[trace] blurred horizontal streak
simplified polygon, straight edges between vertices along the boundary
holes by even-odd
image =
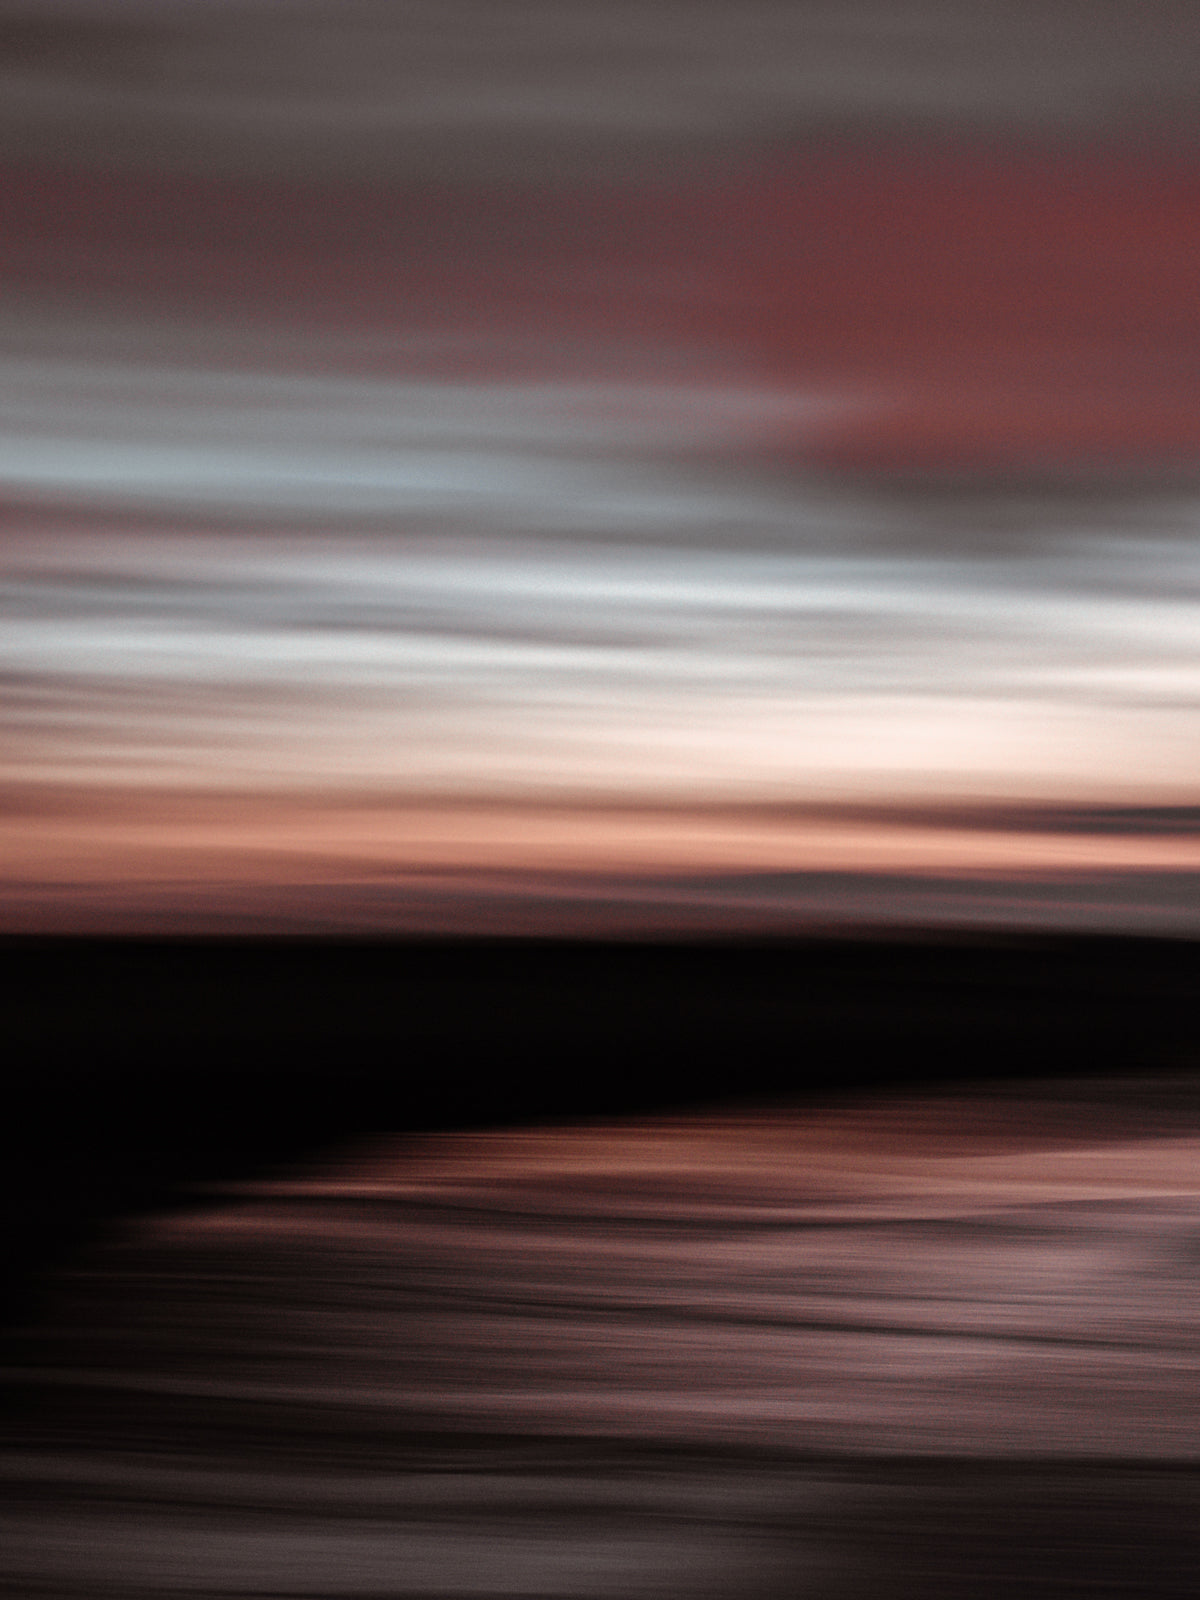
[[[0,914],[6,934],[177,935],[489,936],[634,939],[778,935],[873,928],[1013,929],[1158,935],[1194,939],[1200,930],[1200,873],[1192,871],[1065,871],[946,875],[937,872],[799,871],[699,875],[456,871],[385,874],[340,862],[319,878],[320,863],[308,862],[310,877],[300,878],[294,861],[263,853],[261,878],[247,871],[245,858],[227,864],[235,876],[216,877],[212,853],[189,859],[176,850],[171,863],[183,877],[15,877],[0,888]],[[48,852],[47,872],[63,858]]]
[[[653,522],[638,543],[423,536],[255,538],[161,529],[103,537],[18,531],[7,545],[7,780],[21,784],[78,783],[322,792],[332,813],[342,792],[558,800],[625,796],[635,803],[737,801],[944,803],[954,795],[1097,804],[1188,803],[1197,695],[1195,550],[1185,543],[1107,542],[1100,563],[1084,543],[1053,560],[811,554],[659,545]],[[1121,571],[1137,573],[1133,592],[1120,592]],[[819,500],[811,513],[819,527],[830,508]],[[852,523],[852,501],[834,513]]]
[[[527,448],[547,458],[564,449],[585,456],[617,447],[639,454],[676,447],[701,449],[758,441],[763,433],[856,406],[855,396],[742,387],[735,383],[621,382],[611,379],[477,381],[338,376],[192,368],[29,359],[0,364],[6,422],[26,446],[48,433],[77,439],[105,428],[137,439],[200,440],[206,433],[226,443],[245,443],[247,427],[265,445],[300,449],[343,445],[367,434],[389,444],[436,447]]]
[[[401,1594],[462,1596],[510,1594],[560,1596],[566,1584],[573,1596],[652,1594],[668,1584],[691,1582],[696,1593],[721,1593],[720,1570],[733,1564],[738,1543],[716,1533],[698,1539],[693,1530],[626,1532],[607,1537],[592,1531],[593,1516],[581,1512],[578,1527],[549,1531],[527,1516],[527,1529],[480,1511],[473,1530],[448,1541],[443,1528],[406,1517],[393,1527],[350,1526],[310,1514],[301,1528],[234,1530],[226,1515],[162,1514],[152,1519],[139,1518],[124,1540],[114,1533],[114,1518],[103,1512],[71,1518],[78,1542],[44,1549],[45,1520],[10,1516],[6,1530],[10,1570],[37,1572],[74,1585],[94,1582],[98,1568],[110,1580],[177,1593],[176,1580],[187,1570],[204,1573],[207,1594],[263,1593],[260,1585],[286,1583],[289,1595],[395,1596]]]
[[[313,873],[367,877],[425,871],[643,872],[652,879],[681,872],[814,871],[841,869],[1015,874],[1112,872],[1120,869],[1200,871],[1200,829],[1176,833],[1017,829],[947,828],[931,817],[922,823],[794,818],[663,807],[640,811],[631,805],[611,809],[586,797],[574,804],[512,806],[500,801],[430,805],[293,806],[285,793],[252,805],[177,802],[168,794],[123,812],[113,805],[75,817],[12,812],[0,819],[10,879],[173,879],[187,865],[203,878],[304,880]]]
[[[1024,804],[983,799],[958,802],[942,796],[911,807],[897,802],[813,801],[704,801],[690,798],[686,814],[702,826],[783,829],[842,825],[947,832],[1052,835],[1057,833],[1141,838],[1200,836],[1200,807],[1170,804],[1133,806]],[[230,791],[210,788],[157,790],[144,786],[66,786],[10,782],[0,792],[0,815],[71,819],[89,817],[104,821],[150,822],[168,813],[178,821],[199,824],[237,820],[247,825],[273,818],[282,805],[299,821],[323,813],[331,801],[322,789],[269,792],[261,788]],[[379,817],[424,809],[440,815],[491,810],[495,799],[468,795],[388,795],[366,788],[341,791],[336,804],[348,821],[361,811]],[[681,810],[668,800],[579,793],[557,807],[545,805],[549,814],[671,819]],[[545,803],[535,799],[523,805],[507,802],[509,811],[537,810]]]
[[[178,371],[12,361],[0,369],[5,422],[0,441],[0,478],[13,494],[57,502],[183,512],[205,509],[233,518],[286,516],[307,523],[332,515],[375,518],[417,513],[484,517],[492,526],[605,526],[643,519],[707,524],[737,520],[746,492],[693,480],[671,455],[759,449],[765,437],[815,433],[855,404],[853,397],[718,386],[588,383],[422,383]]]
[[[498,9],[482,0],[440,0],[436,5],[359,0],[208,5],[85,1],[33,8],[24,0],[9,0],[0,13],[0,150],[19,154],[50,149],[72,159],[222,173],[316,171],[382,178],[406,173],[571,174],[649,167],[703,145],[827,132],[832,127],[1036,129],[1052,133],[1195,126],[1192,63],[1200,38],[1193,9],[1177,0],[1096,0],[1087,7],[1016,0],[966,9],[947,0],[892,5],[883,0],[751,0],[697,7],[684,1],[532,0]]]
[[[583,369],[634,363],[653,390],[652,370],[697,371],[802,397],[798,425],[789,433],[785,405],[762,437],[763,447],[834,474],[943,480],[989,474],[996,482],[1194,477],[1200,448],[1194,265],[1199,250],[1196,159],[1181,146],[1142,151],[1102,142],[1066,151],[1022,141],[888,139],[876,134],[744,153],[734,163],[697,159],[685,171],[604,184],[471,183],[370,185],[202,180],[15,166],[0,175],[6,226],[0,242],[0,273],[26,296],[213,324],[226,346],[231,321],[357,340],[359,360],[377,365],[391,344],[442,338],[446,360],[470,366],[507,349],[509,366],[533,376],[572,346]],[[804,396],[833,393],[863,400],[813,429]]]

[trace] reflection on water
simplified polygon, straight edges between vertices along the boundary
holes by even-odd
[[[192,1211],[127,1223],[85,1266],[64,1277],[37,1341],[32,1395],[0,1464],[6,1482],[1,1592],[60,1596],[807,1595],[1192,1594],[1198,1565],[1200,1133],[1187,1089],[1166,1082],[1014,1091],[383,1141],[287,1177],[210,1193]]]

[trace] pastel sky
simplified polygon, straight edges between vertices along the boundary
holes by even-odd
[[[0,4],[0,657],[0,928],[659,931],[911,921],[1191,931],[1200,925],[1200,168],[1194,113],[1200,18],[1184,5],[930,5],[706,4],[245,3],[7,4]]]

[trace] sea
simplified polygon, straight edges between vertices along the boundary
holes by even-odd
[[[361,1141],[248,1181],[192,1186],[155,1211],[117,1221],[57,1274],[7,1363],[0,1527],[0,1594],[78,1600],[246,1597],[812,1597],[1189,1596],[1200,1568],[1200,1104],[1186,1079],[1165,1073],[1146,1080],[997,1083]]]

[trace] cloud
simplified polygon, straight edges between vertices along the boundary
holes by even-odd
[[[638,165],[706,144],[793,137],[798,129],[860,125],[1078,128],[1194,119],[1193,63],[1200,40],[1194,8],[1164,0],[1097,0],[1086,8],[1022,0],[967,7],[950,0],[741,0],[698,7],[683,0],[530,0],[498,8],[488,0],[309,0],[207,4],[177,0],[91,0],[40,8],[11,0],[0,14],[0,155],[50,151],[73,158],[208,169],[359,173],[577,171],[615,160]]]

